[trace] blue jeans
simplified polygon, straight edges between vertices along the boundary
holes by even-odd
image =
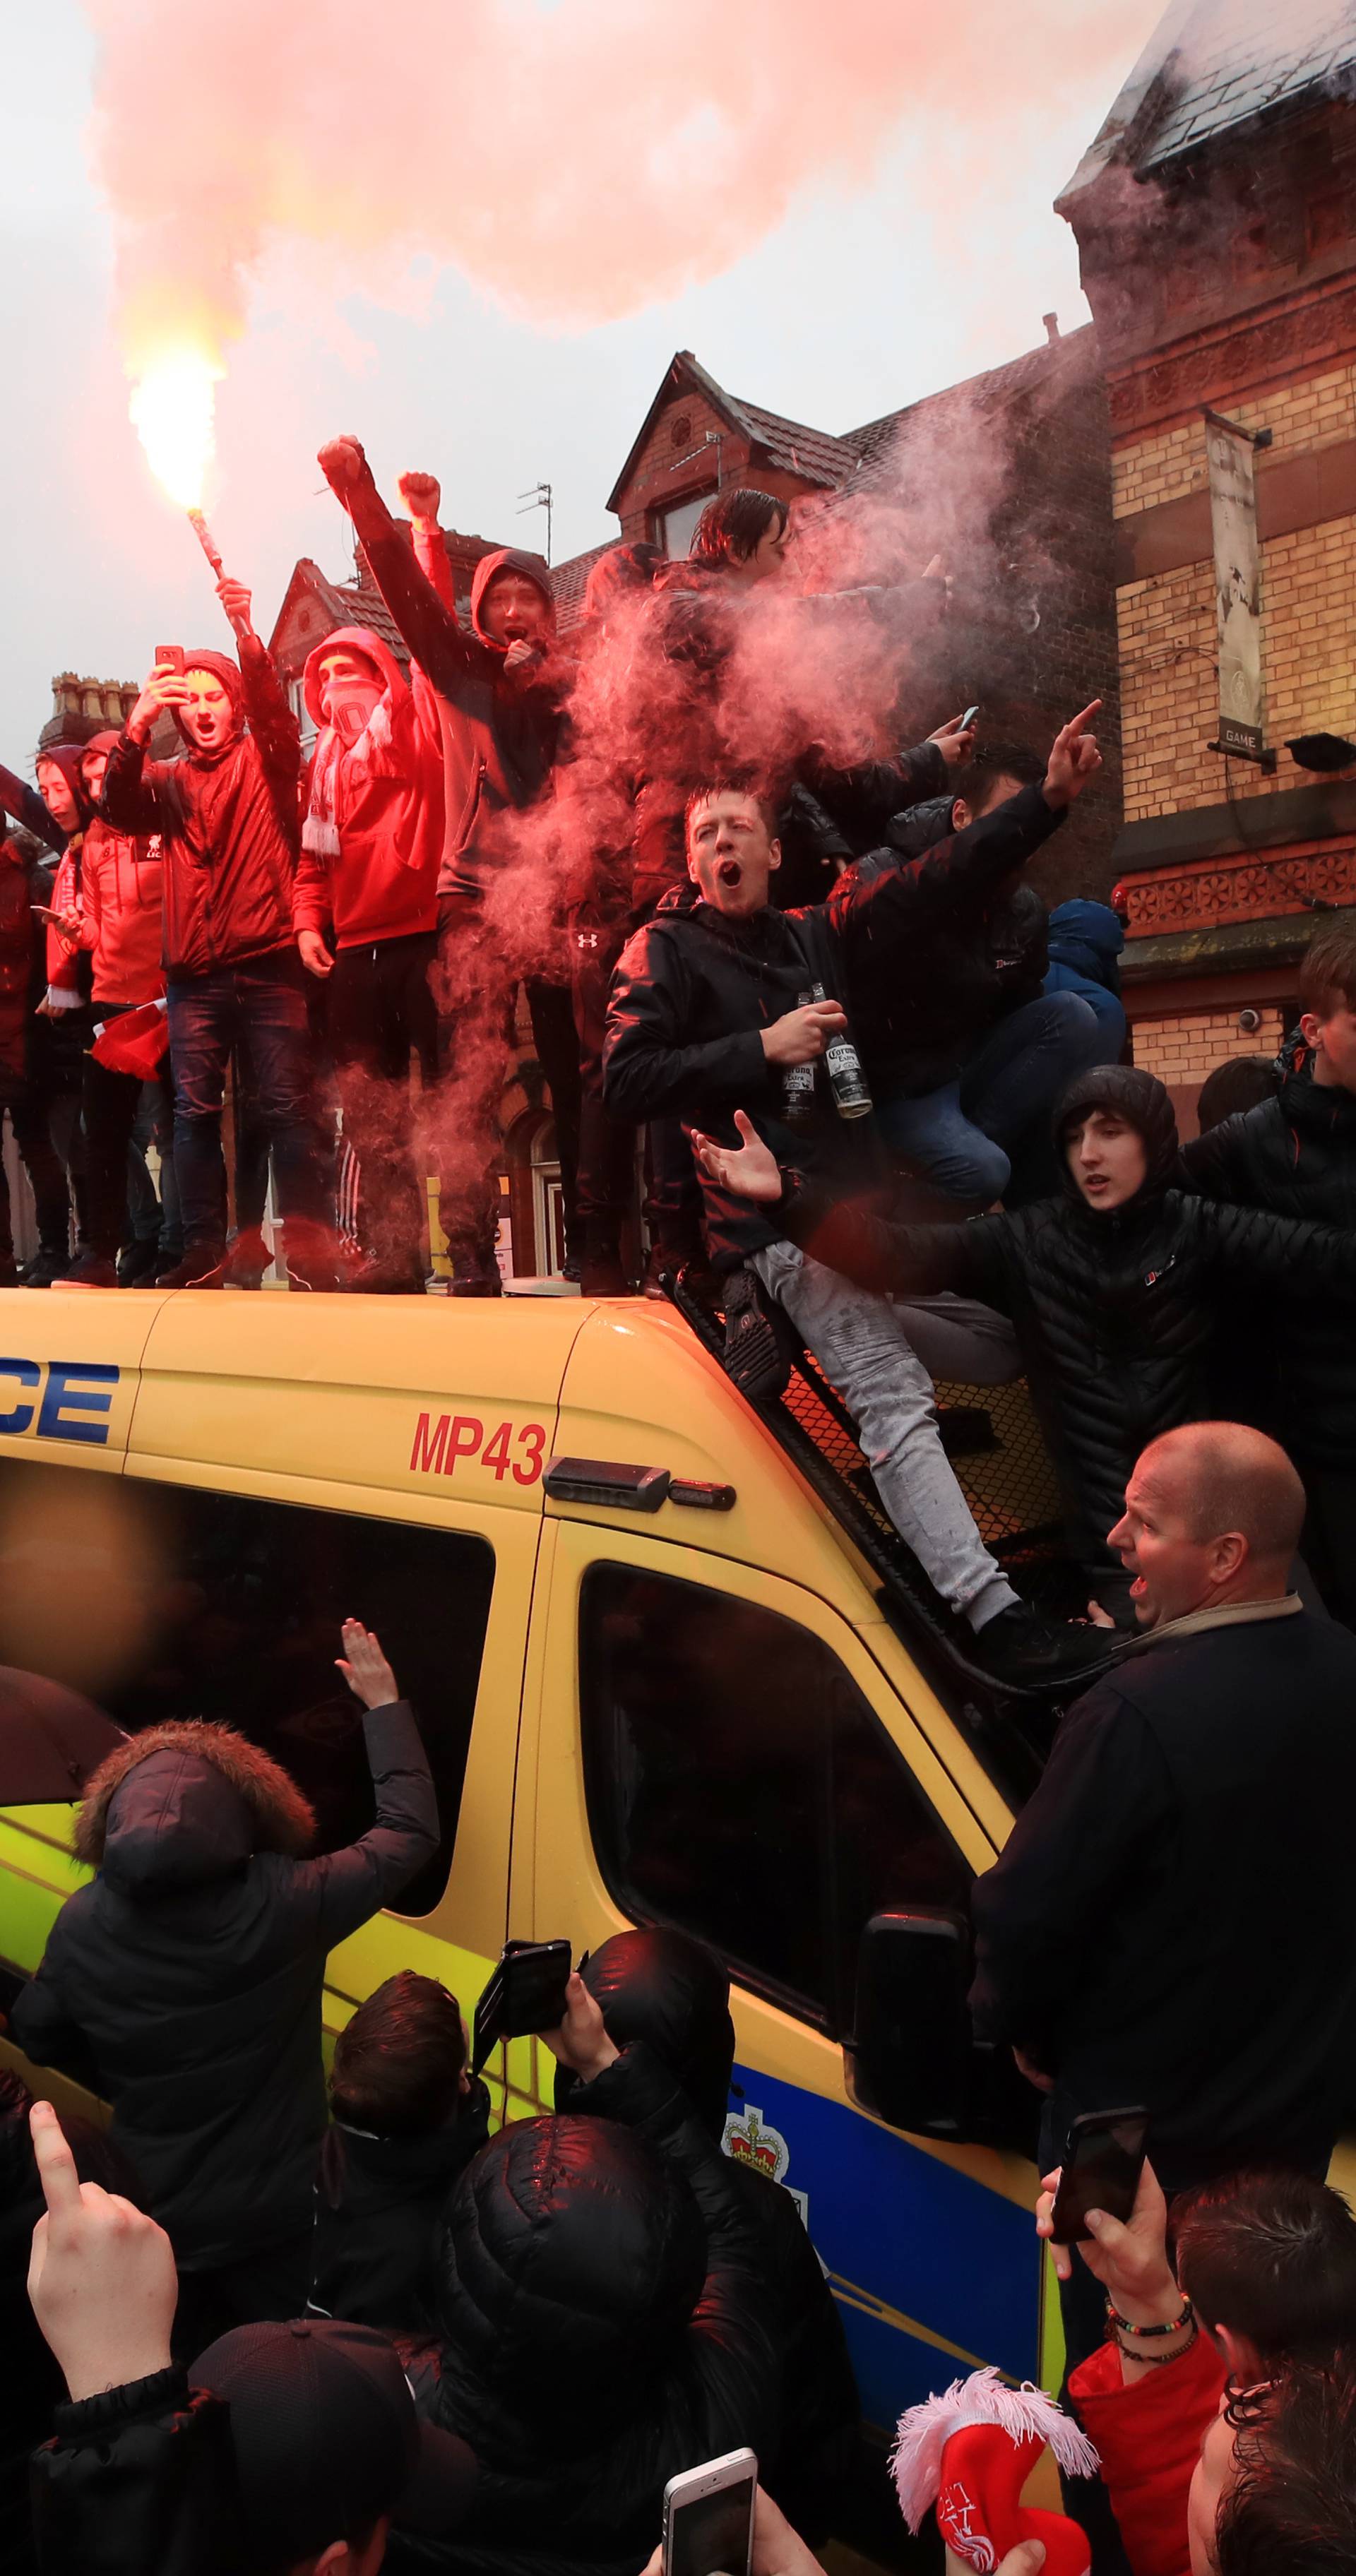
[[[304,972],[296,952],[288,949],[213,970],[206,975],[168,984],[170,1051],[175,1090],[174,1161],[186,1247],[224,1249],[227,1227],[226,1177],[220,1137],[225,1080],[233,1043],[245,1040],[254,1072],[260,1122],[269,1135],[280,1212],[285,1221],[321,1222],[324,1204],[310,1111],[309,1048]]]
[[[1024,1005],[998,1023],[974,1050],[959,1079],[925,1095],[887,1098],[878,1105],[878,1126],[892,1152],[909,1159],[936,1188],[956,1198],[986,1205],[1006,1195],[1015,1204],[1054,1188],[1058,1169],[1049,1130],[1055,1104],[1068,1082],[1094,1065],[1115,1059],[1112,1038],[1083,997],[1059,991]]]

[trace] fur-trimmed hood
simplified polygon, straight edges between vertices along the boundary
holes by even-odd
[[[102,1871],[106,1882],[127,1896],[153,1898],[238,1872],[255,1852],[268,1851],[298,1858],[311,1847],[315,1831],[314,1810],[286,1772],[260,1749],[226,1725],[195,1720],[150,1727],[110,1754],[93,1774],[75,1822],[72,1846],[78,1859]]]

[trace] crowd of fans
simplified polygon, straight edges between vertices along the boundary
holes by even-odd
[[[229,1728],[183,1720],[128,1738],[89,1780],[76,1845],[98,1873],[66,1901],[10,2026],[30,2058],[80,2065],[113,2107],[107,2132],[59,2115],[12,2074],[0,2080],[0,2527],[7,2567],[79,2576],[373,2576],[378,2566],[479,2576],[653,2576],[666,2482],[747,2445],[759,2462],[753,2576],[808,2576],[868,2472],[841,2318],[795,2202],[772,2178],[721,2153],[735,2052],[727,1971],[690,1935],[656,1925],[611,1937],[568,1980],[563,2021],[540,2035],[557,2060],[555,2110],[495,2132],[458,2001],[430,1976],[402,1969],[357,2006],[322,2074],[321,1992],[326,1950],[399,1894],[438,1839],[437,1801],[417,1726],[376,1638],[350,1621],[339,1666],[362,1703],[375,1821],[354,1845],[311,1858],[307,1806],[283,1772]],[[1234,1424],[1172,1432],[1135,1462],[1119,1544],[1139,1586],[1140,1648],[1070,1708],[1044,1780],[976,1891],[975,2031],[1008,2042],[1045,2100],[1038,2234],[1048,2238],[1070,2116],[1131,2098],[1151,2104],[1154,2153],[1123,2216],[1092,2208],[1081,2244],[1053,2246],[1067,2337],[1066,2405],[1087,2436],[1065,2478],[1066,2520],[1039,2515],[1002,2560],[1004,2576],[1064,2567],[1151,2576],[1317,2576],[1356,2564],[1356,2217],[1324,2178],[1350,2099],[1356,1945],[1341,1867],[1356,1776],[1350,1721],[1356,1642],[1287,1589],[1303,1493],[1276,1444]],[[1017,2428],[1017,2468],[966,2487],[962,2563],[991,2571],[1029,2459]]]
[[[321,453],[410,656],[409,675],[367,627],[328,636],[306,665],[312,761],[239,584],[220,585],[238,655],[197,650],[157,665],[121,733],[39,755],[36,794],[8,771],[0,918],[0,1099],[33,1185],[41,1245],[21,1276],[25,1287],[258,1285],[269,1172],[293,1289],[422,1290],[432,1168],[456,1295],[497,1295],[498,1117],[520,987],[553,1099],[575,1268],[591,1293],[627,1293],[622,1241],[643,1135],[652,1262],[724,1316],[730,1376],[760,1396],[798,1334],[850,1408],[883,1505],[991,1672],[1024,1683],[1095,1671],[1000,1859],[976,1884],[974,2023],[1043,2093],[1042,2162],[1053,2178],[1077,2113],[1147,2103],[1154,2155],[1126,2224],[1096,2211],[1080,2250],[1058,2249],[1067,2392],[1103,2464],[1065,2498],[1107,2576],[1308,2575],[1356,2564],[1356,2222],[1324,2177],[1351,2100],[1356,1933],[1344,1895],[1356,1680],[1356,940],[1339,924],[1315,936],[1282,1062],[1222,1068],[1185,1149],[1164,1087],[1124,1058],[1115,915],[1081,900],[1047,915],[1022,874],[1098,771],[1091,705],[1044,747],[987,741],[955,717],[914,750],[849,764],[807,728],[779,766],[739,759],[728,695],[750,597],[785,577],[785,505],[740,489],[711,505],[686,564],[620,546],[596,566],[579,646],[561,650],[545,565],[512,550],[484,557],[461,624],[431,477],[406,476],[403,533],[350,439]],[[492,2129],[457,1998],[406,1970],[360,2004],[323,2076],[319,2011],[326,1953],[397,1895],[438,1842],[437,1804],[417,1725],[374,1638],[350,1624],[340,1665],[363,1704],[376,1821],[352,1847],[312,1858],[313,1817],[290,1778],[229,1728],[182,1720],[134,1735],[88,1784],[75,1847],[96,1875],[65,1904],[12,2025],[30,2059],[90,2068],[114,2113],[108,2134],[67,2125],[10,2077],[0,2101],[6,2564],[84,2570],[369,2576],[378,2567],[635,2576],[655,2546],[666,2480],[745,2443],[761,2465],[755,2576],[803,2576],[857,2474],[857,2401],[837,2310],[788,2196],[720,2154],[734,2046],[725,1970],[686,1935],[651,1927],[609,1941],[569,1985],[554,2115]],[[1085,1618],[1038,1618],[982,1542],[940,1437],[934,1379],[991,1385],[1025,1375],[1054,1461]],[[220,1127],[232,1069],[237,1126],[231,1209]],[[1042,2543],[1019,2542],[1004,2576],[1032,2576]]]

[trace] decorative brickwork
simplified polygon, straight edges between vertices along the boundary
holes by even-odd
[[[1331,843],[1225,863],[1210,862],[1129,876],[1123,880],[1131,938],[1187,930],[1356,904],[1356,844]]]
[[[1253,1054],[1274,1055],[1285,1033],[1281,1013],[1272,1007],[1260,1011],[1260,1026],[1252,1032],[1239,1028],[1237,1011],[1197,1011],[1175,1018],[1135,1023],[1132,1036],[1134,1062],[1163,1081],[1170,1090],[1201,1083],[1217,1064],[1231,1057]]]

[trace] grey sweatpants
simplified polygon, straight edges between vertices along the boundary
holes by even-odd
[[[920,1352],[926,1350],[938,1374],[975,1383],[1002,1383],[1020,1374],[1020,1360],[1008,1326],[989,1310],[953,1296],[899,1305],[857,1287],[789,1242],[777,1241],[752,1255],[753,1265],[767,1292],[779,1301],[852,1414],[882,1502],[938,1592],[977,1630],[1019,1597],[984,1546],[941,1443],[932,1380]]]

